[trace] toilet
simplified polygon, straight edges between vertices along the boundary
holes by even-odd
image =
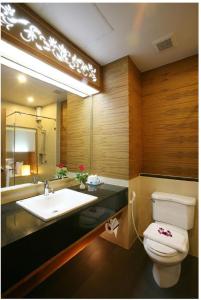
[[[179,280],[181,269],[181,263],[187,255],[189,250],[188,230],[193,229],[194,217],[194,211],[196,200],[194,197],[188,197],[180,195],[160,192],[154,192],[152,195],[152,210],[154,223],[151,223],[143,233],[144,238],[143,242],[145,250],[153,262],[153,267],[152,271],[155,282],[162,288],[166,288],[174,286]]]

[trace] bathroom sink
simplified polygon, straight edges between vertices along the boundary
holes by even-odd
[[[22,200],[15,202],[19,205],[36,216],[40,218],[45,221],[48,221],[64,214],[71,212],[96,200],[97,197],[82,193],[66,188],[55,192],[48,195],[49,196],[41,195]]]

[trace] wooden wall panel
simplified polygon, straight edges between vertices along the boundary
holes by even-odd
[[[141,110],[142,104],[142,95],[141,78],[141,74],[130,58],[129,61],[129,90],[129,177],[130,179],[138,176],[141,171],[142,163],[142,108]]]
[[[67,100],[61,103],[60,118],[60,162],[65,163],[63,164],[67,165]]]
[[[128,109],[128,97],[129,93],[128,88],[128,57],[124,58],[114,62],[103,67],[104,85],[104,92],[100,94],[93,96],[93,135],[92,168],[93,172],[103,176],[122,179],[128,179],[129,173],[129,132]]]
[[[198,177],[198,59],[196,55],[171,64],[146,72],[142,74],[143,107],[143,163],[142,172],[147,173],[159,174],[186,177]]]
[[[72,94],[68,94],[67,97],[66,123],[66,160],[67,166],[70,171],[78,171],[78,166],[83,163],[89,171],[90,168],[90,156],[91,148],[90,144],[91,136],[91,97],[86,98],[84,99],[76,95]]]
[[[129,57],[126,57],[107,65],[103,67],[104,81],[104,92],[84,100],[77,96],[69,94],[67,102],[62,104],[61,113],[61,161],[65,163],[71,171],[75,170],[80,163],[86,164],[92,172],[103,176],[121,179],[128,179],[139,175],[141,164],[141,154],[142,150],[141,143],[141,92],[140,73],[135,66]],[[90,99],[93,99],[92,116],[91,114]]]

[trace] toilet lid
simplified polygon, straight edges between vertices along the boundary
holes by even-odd
[[[158,255],[163,256],[173,256],[177,254],[178,253],[177,250],[174,249],[167,246],[154,241],[149,239],[147,239],[147,246],[151,252],[152,252]]]

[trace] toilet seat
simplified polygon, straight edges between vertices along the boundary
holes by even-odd
[[[162,264],[165,265],[171,265],[179,263],[187,256],[188,252],[182,253],[176,250],[169,247],[171,250],[168,249],[168,251],[167,250],[167,248],[162,250],[164,252],[158,252],[161,251],[161,246],[159,250],[154,249],[157,247],[157,249],[158,249],[158,245],[155,247],[155,243],[154,246],[153,245],[152,241],[146,238],[145,237],[143,242],[145,250],[151,259],[156,263]],[[152,245],[153,246],[153,249],[150,245],[150,241]],[[162,246],[164,246],[163,244]],[[166,245],[165,247],[167,247]],[[166,253],[164,253],[165,251]],[[170,252],[168,253],[166,252]]]
[[[158,255],[163,256],[173,256],[177,254],[177,250],[176,250],[165,245],[159,243],[152,240],[147,239],[147,246],[150,251]]]

